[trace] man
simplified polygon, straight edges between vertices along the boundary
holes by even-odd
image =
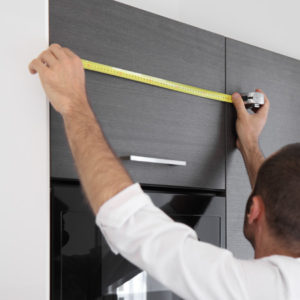
[[[138,184],[134,184],[125,170],[108,145],[87,100],[84,72],[80,58],[68,49],[54,43],[29,65],[31,73],[39,73],[40,79],[47,95],[54,108],[62,115],[69,143],[77,166],[81,181],[92,209],[97,216],[96,221],[112,250],[148,272],[167,287],[185,299],[287,299],[300,300],[300,197],[297,191],[300,180],[300,144],[289,145],[265,160],[258,146],[258,138],[266,122],[269,108],[269,100],[265,95],[265,104],[254,114],[248,114],[239,93],[233,94],[233,102],[237,112],[236,130],[238,134],[237,145],[243,156],[253,190],[249,198],[246,209],[244,232],[255,249],[255,260],[246,261],[235,259],[229,251],[197,240],[196,233],[184,224],[174,222],[151,202],[150,198],[143,192]]]

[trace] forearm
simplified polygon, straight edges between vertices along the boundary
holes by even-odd
[[[91,206],[96,215],[101,205],[119,192],[133,183],[130,177],[122,165],[109,146],[97,121],[92,111],[87,102],[83,101],[85,107],[77,107],[71,110],[63,116],[67,137],[75,162],[81,182]]]
[[[260,149],[258,142],[254,142],[247,146],[241,146],[240,149],[241,153],[243,157],[244,161],[246,167],[250,182],[252,188],[254,187],[258,171],[265,159],[261,150]]]

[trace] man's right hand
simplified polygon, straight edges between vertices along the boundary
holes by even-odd
[[[258,144],[258,140],[261,133],[266,123],[270,104],[268,98],[261,89],[256,89],[256,92],[264,93],[264,99],[265,103],[258,110],[254,110],[255,114],[250,114],[246,109],[243,101],[239,93],[234,93],[232,96],[232,100],[237,112],[236,129],[238,137],[236,143],[237,148],[242,152]]]
[[[232,96],[233,103],[235,107],[237,112],[236,129],[238,137],[236,141],[236,147],[240,150],[244,160],[247,170],[252,188],[254,187],[256,179],[257,173],[260,167],[264,160],[264,157],[260,150],[258,142],[261,133],[266,123],[270,105],[269,101],[267,97],[261,89],[256,89],[256,91],[264,94],[264,98],[265,104],[258,109],[253,110],[255,114],[250,114],[246,109],[243,101],[241,97],[238,93],[234,93]]]

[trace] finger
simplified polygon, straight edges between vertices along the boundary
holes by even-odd
[[[38,59],[34,59],[30,64],[29,66],[29,70],[31,74],[40,73],[47,69],[47,66],[46,65],[42,63],[42,61]]]
[[[59,44],[55,44],[55,43],[50,45],[49,49],[54,56],[58,59],[62,59],[65,58],[66,55],[64,51],[63,50],[63,46],[62,48]]]
[[[264,91],[263,90],[258,88],[258,89],[255,90],[255,91],[263,94],[265,98],[268,98]]]
[[[270,105],[270,104],[269,100],[267,96],[263,91],[262,89],[256,89],[256,92],[259,92],[263,94],[264,96],[264,105],[263,105],[258,109],[257,114],[264,116],[267,116],[269,111]]]
[[[269,100],[267,96],[262,89],[256,89],[256,92],[262,93],[264,96],[265,104],[266,102],[269,106]]]
[[[72,58],[76,56],[78,56],[68,48],[65,48],[64,46],[63,50],[65,53],[67,55]]]
[[[39,59],[40,59],[50,67],[54,65],[57,61],[57,58],[48,50],[45,51],[40,54]]]
[[[245,105],[242,98],[239,93],[236,93],[236,92],[232,95],[232,99],[233,105],[234,105],[238,115],[239,118],[239,116],[241,117],[246,114],[247,114],[247,109],[246,111]]]

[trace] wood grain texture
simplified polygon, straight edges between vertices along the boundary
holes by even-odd
[[[269,97],[271,105],[268,121],[260,140],[261,147],[266,156],[268,156],[283,146],[290,143],[299,142],[300,138],[300,121],[299,117],[300,113],[300,102],[299,98],[300,90],[300,61],[293,59],[233,40],[228,39],[226,42],[227,46],[226,73],[227,82],[226,86],[226,90],[229,94],[235,91],[254,91],[256,87],[263,89]],[[247,175],[241,155],[234,147],[234,136],[233,131],[235,115],[232,108],[228,106],[228,112],[227,116],[229,125],[227,134],[228,138],[227,157],[227,166],[226,170],[227,180],[226,186],[227,198],[227,246],[237,256],[243,258],[248,258],[253,256],[253,252],[250,245],[244,238],[242,232],[245,204],[251,191]]]
[[[131,154],[187,161],[187,167],[177,167],[127,162],[123,163],[135,181],[151,184],[186,186],[217,189],[225,189],[225,108],[226,104],[179,93],[91,72],[86,72],[88,97],[109,142],[119,157]],[[196,28],[109,0],[50,0],[50,41],[59,43],[72,49],[83,58],[146,74],[221,92],[225,92],[225,38]],[[77,176],[66,140],[61,119],[53,110],[51,116],[51,173],[53,177],[76,178]]]

